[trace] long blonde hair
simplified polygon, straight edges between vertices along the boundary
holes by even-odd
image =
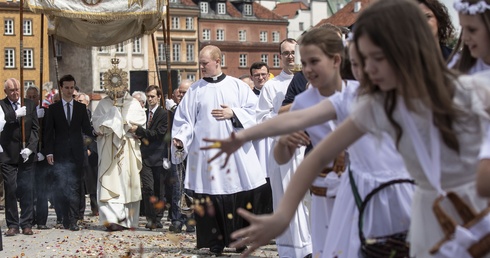
[[[409,99],[416,97],[433,112],[433,123],[439,130],[446,145],[452,149],[459,151],[459,144],[452,126],[458,116],[458,112],[453,103],[453,98],[455,86],[453,81],[456,77],[446,66],[442,57],[439,53],[439,47],[434,40],[425,18],[417,5],[412,0],[381,0],[374,3],[361,13],[355,26],[354,39],[358,48],[359,38],[363,36],[367,37],[378,47],[382,49],[399,82],[395,89],[382,93],[378,86],[371,82],[368,75],[364,72],[362,81],[361,94],[384,94],[384,108],[390,122],[396,130],[398,144],[403,132],[402,128],[392,117],[397,104],[397,97],[401,95],[410,110],[415,110]],[[364,67],[364,61],[362,57],[360,62]]]

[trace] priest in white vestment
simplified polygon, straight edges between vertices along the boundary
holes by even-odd
[[[100,216],[99,220],[110,231],[120,230],[130,228],[137,228],[139,219],[140,201],[142,197],[140,179],[139,173],[142,167],[142,160],[140,150],[140,141],[134,137],[130,129],[132,125],[137,125],[144,126],[146,122],[146,117],[145,112],[138,101],[130,96],[127,92],[120,92],[115,102],[109,97],[102,99],[93,113],[93,127],[100,135],[97,140],[99,157],[99,165],[97,189],[97,193]]]
[[[194,191],[194,199],[202,202],[195,209],[197,248],[209,248],[212,254],[221,254],[224,248],[232,242],[230,233],[249,224],[235,212],[240,207],[245,209],[252,210],[253,195],[257,188],[266,183],[259,161],[252,143],[247,143],[230,157],[226,165],[222,167],[225,162],[224,158],[219,158],[209,163],[209,159],[216,155],[216,150],[200,150],[201,145],[205,146],[202,138],[214,138],[219,139],[228,137],[231,133],[256,124],[255,109],[257,98],[246,83],[236,78],[223,74],[221,70],[221,50],[215,46],[206,46],[200,52],[199,57],[200,67],[203,78],[192,85],[182,99],[176,110],[172,132],[173,141],[172,148],[172,157],[174,165],[180,163],[187,157],[187,164],[185,180],[185,188]],[[241,252],[244,248],[238,248],[237,252]]]

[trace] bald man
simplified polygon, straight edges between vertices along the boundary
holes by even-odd
[[[17,79],[11,78],[4,83],[4,91],[7,97],[0,101],[0,105],[5,115],[6,123],[0,137],[0,143],[4,151],[0,153],[1,171],[4,179],[5,193],[5,202],[6,210],[5,214],[8,230],[5,234],[7,236],[13,236],[20,233],[20,227],[24,235],[33,235],[32,227],[33,219],[33,191],[35,160],[38,142],[38,132],[39,126],[35,103],[28,99],[24,99],[24,106],[20,106],[20,84]],[[23,120],[24,126],[24,140],[21,134],[21,124]],[[17,200],[20,204],[20,217],[17,205]]]
[[[225,75],[221,69],[221,52],[218,47],[210,45],[203,48],[199,54],[199,60],[202,79],[192,84],[181,101],[175,113],[173,130],[172,157],[174,164],[179,164],[187,157],[185,188],[193,191],[196,200],[205,200],[201,207],[203,212],[195,217],[197,225],[197,248],[210,248],[211,253],[218,255],[222,253],[225,246],[229,245],[232,240],[230,234],[235,231],[249,224],[235,212],[238,207],[246,208],[255,205],[253,199],[256,189],[266,183],[265,177],[254,148],[251,143],[247,143],[230,156],[227,164],[223,169],[224,157],[218,159],[208,164],[207,160],[216,154],[215,150],[204,151],[200,150],[204,138],[220,139],[229,137],[231,133],[242,128],[248,128],[256,124],[255,109],[257,98],[246,83],[237,78]],[[237,248],[238,252],[243,252],[244,248]]]

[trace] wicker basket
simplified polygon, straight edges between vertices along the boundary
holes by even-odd
[[[349,177],[351,186],[356,203],[359,209],[358,231],[361,244],[360,251],[361,256],[365,258],[409,258],[409,245],[406,241],[408,231],[401,232],[390,235],[370,238],[366,238],[363,232],[363,215],[368,203],[374,195],[385,188],[395,184],[404,183],[409,183],[414,184],[414,181],[410,179],[397,179],[386,182],[374,189],[362,200],[358,192],[356,184],[352,175],[352,171],[349,170]]]
[[[481,220],[490,214],[490,206],[477,214],[477,212],[463,201],[460,196],[453,192],[449,192],[446,196],[460,216],[463,222],[463,228],[469,229]],[[445,237],[434,246],[430,251],[431,254],[436,254],[444,244],[453,238],[456,228],[458,225],[455,220],[448,215],[441,207],[440,203],[446,197],[440,196],[434,201],[433,208],[434,213],[445,235]],[[467,250],[470,255],[474,258],[480,258],[490,253],[490,232],[476,243],[470,246]]]

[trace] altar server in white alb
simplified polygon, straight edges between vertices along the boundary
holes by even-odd
[[[297,44],[296,40],[288,38],[282,41],[279,46],[281,64],[283,69],[280,74],[267,82],[262,89],[257,106],[257,122],[262,123],[278,115],[283,101],[289,85],[294,75],[292,71],[296,62],[299,60],[299,53],[295,51]],[[306,139],[301,148],[294,148],[292,156],[288,157],[288,161],[281,162],[281,166],[277,163],[272,152],[275,146],[282,148],[287,148],[278,141],[279,138],[268,137],[254,142],[264,142],[265,149],[257,152],[265,152],[265,159],[267,162],[267,175],[270,179],[270,184],[272,189],[273,205],[277,205],[283,197],[286,188],[296,168],[303,159],[306,147],[304,145],[310,142]],[[306,204],[309,199],[308,195],[305,201],[301,202],[299,205],[294,218],[290,223],[288,228],[283,234],[276,238],[276,242],[278,253],[280,257],[304,257],[312,253],[312,240],[310,235],[309,216],[309,211]],[[308,139],[308,137],[303,130],[297,133]]]
[[[246,222],[235,211],[240,207],[252,210],[254,190],[266,183],[259,161],[252,143],[246,144],[235,153],[229,157],[227,165],[223,167],[224,159],[216,159],[208,164],[208,160],[216,154],[218,150],[199,151],[204,137],[224,138],[235,132],[244,128],[248,128],[256,124],[255,107],[257,98],[246,83],[236,78],[223,74],[221,70],[221,50],[215,46],[209,45],[200,50],[199,59],[202,79],[194,83],[189,89],[176,110],[173,129],[172,159],[175,164],[180,163],[187,156],[187,167],[185,181],[185,188],[194,191],[195,200],[201,200],[201,205],[196,206],[197,248],[210,248],[211,253],[220,254],[231,241],[230,234],[235,230],[244,227]],[[239,247],[236,251],[240,252],[245,248]]]

